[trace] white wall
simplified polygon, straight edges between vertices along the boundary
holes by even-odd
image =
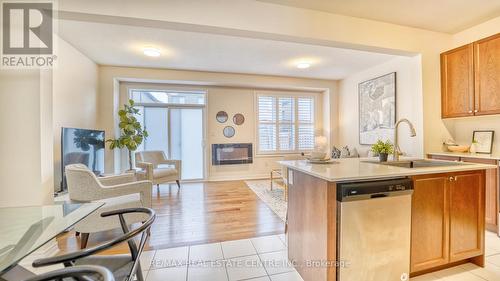
[[[61,176],[61,127],[69,127],[97,129],[97,101],[98,79],[98,67],[95,63],[64,40],[56,36],[58,47],[58,59],[57,66],[53,71],[53,128],[54,132],[53,145],[54,149],[53,153],[54,163],[54,181],[55,189],[58,190],[60,186]]]
[[[370,146],[359,144],[359,105],[358,84],[364,81],[384,75],[392,72],[396,72],[396,119],[405,118],[409,119],[415,126],[417,133],[417,137],[413,138],[409,138],[409,131],[405,124],[401,125],[399,137],[401,149],[408,154],[421,157],[424,151],[423,131],[423,119],[421,81],[421,63],[420,56],[413,57],[400,57],[393,59],[388,62],[349,76],[339,82],[339,137],[336,144],[339,146],[349,145],[351,147],[356,147],[362,156],[366,156]]]
[[[53,184],[52,165],[52,102],[51,75],[50,71],[28,70],[0,70],[0,129],[1,135],[0,156],[0,207],[48,204],[52,202],[52,188]]]
[[[159,82],[173,85],[177,88],[198,89],[205,89],[208,93],[207,118],[207,148],[209,152],[211,143],[232,142],[255,142],[255,122],[254,95],[255,89],[286,89],[298,91],[306,91],[325,92],[319,97],[318,110],[318,129],[326,135],[330,134],[330,124],[337,121],[329,114],[334,111],[325,110],[324,100],[334,100],[328,105],[336,109],[335,99],[336,81],[267,76],[208,72],[136,68],[100,66],[99,99],[99,125],[105,129],[108,138],[113,136],[116,132],[117,125],[115,116],[119,106],[124,102],[123,89],[116,80],[143,82],[147,81],[158,87]],[[214,180],[247,177],[259,177],[268,176],[269,167],[276,166],[277,157],[256,158],[254,164],[219,167],[210,167],[210,154],[207,154],[207,160],[209,165],[209,179]],[[242,112],[246,118],[245,124],[237,129],[236,136],[229,140],[223,137],[221,131],[223,126],[215,121],[215,114],[220,110],[226,110],[231,117],[233,113]],[[106,171],[111,172],[117,172],[127,168],[117,163],[123,162],[123,155],[119,152],[106,149]],[[122,94],[118,94],[121,87]]]
[[[494,130],[496,134],[493,149],[494,154],[500,154],[500,115],[493,115],[491,116],[484,116],[449,119],[444,120],[444,122],[452,134],[452,136],[459,144],[470,145],[472,141],[473,130]],[[496,18],[458,33],[453,36],[453,47],[458,47],[475,41],[498,33],[500,32],[500,17]]]

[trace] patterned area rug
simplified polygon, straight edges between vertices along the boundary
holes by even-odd
[[[245,181],[246,185],[272,210],[284,221],[286,220],[287,203],[284,199],[284,187],[282,181],[276,180],[273,183],[273,191],[270,190],[270,180],[248,180],[250,181]]]

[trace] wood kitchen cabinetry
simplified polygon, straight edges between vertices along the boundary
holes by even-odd
[[[441,54],[441,84],[442,106],[442,118],[464,117],[469,116],[495,114],[500,114],[500,34],[495,35],[455,49],[445,52]]]
[[[496,233],[498,230],[498,216],[499,212],[498,207],[498,169],[490,169],[486,171],[485,184],[486,188],[485,193],[485,217],[486,229]],[[491,159],[470,158],[466,157],[462,157],[460,161],[472,163],[488,164],[498,166],[497,160]]]
[[[490,169],[486,171],[485,186],[485,219],[486,229],[493,232],[497,233],[498,231],[499,200],[499,169]],[[454,161],[460,161],[472,163],[487,164],[491,165],[498,166],[498,160],[494,159],[477,158],[471,157],[451,156],[435,155],[429,154],[428,158],[437,160]]]
[[[470,116],[474,115],[473,109],[474,103],[474,92],[473,59],[473,44],[469,44],[441,54],[441,77],[442,111],[442,117],[445,118]]]
[[[471,172],[464,172],[418,176],[414,177],[414,192],[412,200],[411,263],[410,268],[412,274],[418,273],[455,262],[469,259],[473,262],[481,265],[484,249],[484,171],[475,171]]]

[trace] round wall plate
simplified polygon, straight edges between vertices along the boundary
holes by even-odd
[[[223,129],[223,133],[225,137],[230,138],[234,136],[235,134],[235,129],[231,126],[227,126]]]

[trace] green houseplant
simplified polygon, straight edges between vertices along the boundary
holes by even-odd
[[[116,139],[109,139],[105,141],[110,144],[110,149],[113,149],[117,148],[121,149],[126,148],[128,151],[129,169],[132,170],[133,169],[132,158],[132,154],[144,140],[144,139],[148,137],[148,133],[146,129],[143,129],[139,121],[137,120],[136,115],[139,115],[139,111],[134,105],[134,101],[130,99],[127,104],[124,104],[124,108],[119,110],[118,114],[119,120],[120,136]]]
[[[394,149],[394,147],[392,143],[388,140],[385,142],[381,141],[383,140],[378,140],[371,148],[372,152],[379,155],[380,162],[386,162],[389,154],[393,153]]]

